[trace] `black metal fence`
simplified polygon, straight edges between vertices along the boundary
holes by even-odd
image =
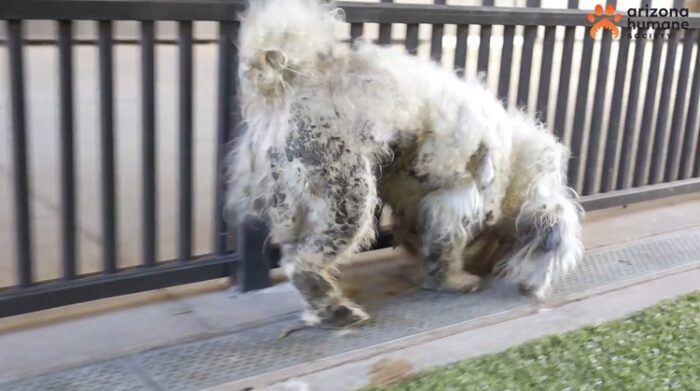
[[[224,194],[224,159],[240,119],[236,89],[237,54],[235,48],[239,26],[235,16],[246,7],[243,0],[167,0],[135,2],[124,0],[4,0],[0,5],[0,20],[6,20],[10,78],[12,158],[17,277],[17,285],[0,290],[0,317],[84,301],[238,274],[236,279],[246,290],[266,284],[268,253],[262,251],[265,235],[264,227],[243,227],[239,230],[237,252],[233,252],[223,214]],[[489,73],[494,26],[502,30],[496,93],[506,102],[514,95],[516,105],[523,107],[534,101],[533,113],[545,122],[549,117],[554,132],[568,142],[574,155],[569,170],[570,181],[583,195],[583,205],[590,210],[700,190],[700,145],[698,113],[700,102],[700,15],[687,17],[688,30],[670,30],[668,37],[658,35],[648,45],[645,39],[630,38],[623,26],[619,41],[605,30],[597,40],[589,36],[590,25],[576,0],[568,0],[568,9],[539,9],[539,0],[527,0],[528,8],[496,8],[491,0],[483,0],[484,7],[444,5],[445,1],[435,0],[436,5],[369,3],[343,3],[351,40],[363,34],[366,25],[377,24],[379,44],[403,44],[411,54],[419,51],[421,25],[430,25],[429,56],[436,61],[442,60],[445,25],[455,25],[454,69],[464,75],[471,44],[470,26],[479,26],[477,72]],[[33,277],[32,267],[43,260],[33,258],[28,159],[23,23],[27,20],[55,20],[58,26],[56,41],[59,59],[61,212],[62,279],[38,282]],[[126,269],[117,266],[114,100],[113,22],[125,20],[140,22],[142,155],[141,202],[143,235],[140,266]],[[75,178],[73,24],[80,19],[98,22],[97,46],[99,55],[102,272],[91,276],[76,272],[76,183]],[[216,158],[213,253],[197,257],[192,252],[194,175],[191,148],[193,137],[193,22],[197,21],[213,21],[219,24],[218,55],[219,60]],[[178,207],[178,258],[169,262],[156,262],[156,157],[155,27],[157,21],[178,21],[179,112]],[[577,31],[584,31],[578,73],[572,77]],[[405,37],[393,38],[392,25],[405,25]],[[513,61],[516,36],[521,41],[520,62]],[[555,57],[558,30],[563,32],[560,57]],[[533,49],[539,40],[538,30],[543,30],[540,57]],[[598,60],[597,73],[591,72],[595,46]],[[390,235],[382,235],[379,247],[390,245]],[[617,59],[613,64],[610,54],[612,45],[617,45]],[[676,64],[679,43],[683,46],[677,71]],[[651,46],[651,56],[645,61],[646,46]],[[532,75],[538,76],[536,90],[531,83]],[[559,74],[553,74],[553,63],[558,62]],[[513,72],[517,72],[517,85],[512,85]],[[612,94],[606,92],[613,77]],[[573,102],[573,117],[568,113]],[[550,91],[555,82],[556,94]]]

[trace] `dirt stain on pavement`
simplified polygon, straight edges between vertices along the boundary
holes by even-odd
[[[383,358],[374,364],[368,374],[370,379],[370,384],[374,386],[389,386],[397,383],[413,374],[413,364],[409,361],[405,359]]]

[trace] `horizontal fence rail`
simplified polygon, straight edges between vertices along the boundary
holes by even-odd
[[[0,5],[0,20],[6,21],[11,111],[14,232],[16,239],[16,285],[0,290],[0,317],[90,300],[233,275],[243,290],[267,286],[267,266],[278,258],[274,248],[265,250],[267,231],[255,222],[246,222],[236,235],[236,252],[232,250],[234,238],[224,218],[226,156],[241,124],[236,81],[239,14],[247,8],[244,0],[4,0]],[[370,24],[377,24],[375,42],[385,45],[401,45],[410,54],[423,56],[444,64],[449,50],[454,57],[449,65],[460,77],[482,77],[507,106],[521,108],[545,124],[573,150],[568,173],[570,183],[582,196],[582,205],[590,210],[700,191],[700,14],[684,18],[690,28],[653,39],[630,38],[624,26],[618,40],[607,30],[592,39],[586,10],[578,10],[578,0],[567,0],[565,9],[540,9],[540,0],[528,0],[523,8],[493,7],[493,0],[483,0],[484,7],[445,5],[445,1],[436,0],[434,5],[402,4],[384,0],[380,3],[339,2],[349,25],[349,40],[369,35]],[[59,132],[61,275],[57,280],[37,282],[33,237],[26,99],[25,20],[55,20],[58,55]],[[119,267],[119,227],[118,177],[115,118],[115,26],[116,21],[137,21],[140,28],[139,46],[141,149],[140,223],[144,230],[139,267]],[[80,20],[97,21],[96,56],[98,83],[101,248],[101,272],[81,275],[78,265],[76,179],[77,163],[74,47],[80,42],[74,35],[75,22]],[[194,197],[211,195],[197,193],[193,142],[198,134],[194,124],[194,70],[196,66],[194,22],[211,21],[219,24],[216,102],[215,158],[211,254],[194,254]],[[157,131],[158,21],[177,21],[177,141],[177,229],[172,241],[178,243],[175,259],[160,261],[156,244],[160,228],[157,223],[158,144],[163,142]],[[374,248],[392,246],[392,234],[382,231]],[[405,24],[405,35],[398,38],[392,24]],[[448,31],[452,31],[453,47],[446,46]],[[676,0],[674,7],[686,6],[684,1]],[[429,25],[429,38],[420,32]],[[626,15],[618,25],[626,26]]]
[[[161,1],[111,0],[4,0],[0,13],[0,19],[95,20],[135,20],[140,21],[155,20],[194,21],[235,21],[240,13],[247,8],[247,2],[242,0],[165,0]],[[585,16],[591,11],[572,9],[541,9],[537,8],[462,6],[439,4],[432,5],[418,4],[403,4],[384,1],[380,3],[339,1],[338,6],[344,10],[346,21],[350,23],[447,24],[510,25],[533,26],[589,26]],[[641,17],[634,19],[642,22],[651,21],[672,21],[674,18],[650,18]],[[700,28],[700,17],[687,18],[690,28]],[[623,15],[620,25],[627,24],[627,16]]]
[[[4,292],[0,291],[0,317],[11,316],[36,311],[92,300],[163,288],[200,281],[204,281],[229,276],[234,272],[233,267],[238,261],[237,255],[233,254],[226,257],[204,258],[185,264],[171,264],[148,268],[137,268],[110,275],[91,275],[65,282],[48,282],[34,285],[21,289],[15,289]]]
[[[247,8],[247,2],[242,0],[166,0],[162,1],[152,0],[141,1],[137,0],[3,0],[0,10],[0,19],[13,20],[61,20],[154,21],[164,20],[177,21],[234,21],[237,15]]]

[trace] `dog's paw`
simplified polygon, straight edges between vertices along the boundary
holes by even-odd
[[[479,276],[464,272],[460,273],[448,274],[444,284],[445,288],[451,290],[464,293],[469,293],[477,291],[480,287],[481,279]]]
[[[304,314],[302,318],[308,325],[316,325],[327,328],[343,328],[357,326],[365,322],[369,319],[369,315],[360,307],[356,305],[347,303],[343,303],[320,311],[313,311],[307,310]]]
[[[426,279],[423,285],[424,289],[439,291],[466,293],[477,292],[481,286],[481,279],[479,276],[465,272],[462,273],[458,273],[448,274],[446,278],[439,281],[435,279]]]
[[[520,293],[524,295],[541,301],[545,299],[547,295],[547,291],[546,287],[538,287],[525,283],[518,283],[518,289]]]

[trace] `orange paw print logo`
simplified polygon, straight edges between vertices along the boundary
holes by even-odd
[[[618,38],[620,34],[620,28],[615,24],[622,19],[622,15],[616,12],[614,4],[608,4],[605,9],[605,16],[603,13],[603,5],[597,4],[594,10],[595,13],[590,13],[586,15],[589,22],[594,23],[590,31],[590,35],[593,39],[601,29],[610,30],[614,38]]]

